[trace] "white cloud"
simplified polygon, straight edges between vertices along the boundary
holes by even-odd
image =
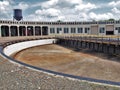
[[[89,19],[94,20],[107,20],[111,18],[114,18],[114,15],[111,13],[98,14],[95,14],[94,12],[90,12],[92,13],[89,13]]]
[[[80,4],[75,6],[75,9],[81,11],[88,11],[92,9],[97,8],[95,4],[88,3],[86,4]]]
[[[27,16],[26,17],[25,15],[24,20],[29,21],[38,21],[41,20],[39,21],[43,20],[43,17],[33,14]]]
[[[32,14],[30,15],[26,17],[25,16],[25,20],[30,21],[51,21],[64,20],[66,18],[64,16],[52,17],[53,18],[49,17],[47,17],[40,15]],[[31,20],[31,18],[32,18],[32,19]]]
[[[37,14],[47,16],[59,16],[61,14],[60,10],[53,8],[48,8],[50,9],[37,10],[36,9],[35,14]]]
[[[82,2],[82,0],[50,0],[45,2],[44,2],[41,4],[42,8],[46,8],[57,7],[62,7],[60,8],[68,7],[74,5],[83,3]],[[40,5],[40,4],[39,3],[39,5]]]
[[[116,7],[120,5],[120,1],[119,0],[117,1],[113,1],[108,4],[110,6]]]
[[[25,10],[29,8],[29,5],[28,4],[24,2],[20,2],[19,4],[14,6],[13,8],[16,9],[20,9]]]
[[[82,0],[64,0],[66,1],[73,4],[81,4],[82,2]]]
[[[12,17],[11,13],[12,11],[11,6],[11,2],[8,1],[10,0],[4,0],[6,1],[2,0],[4,1],[0,1],[0,18],[3,19],[10,19]],[[12,1],[13,0],[11,0],[11,1]]]
[[[24,2],[20,2],[19,4],[14,7],[14,8],[18,8],[24,10],[25,10],[30,6],[28,4]]]
[[[87,13],[83,12],[81,13],[79,13],[79,17],[81,21],[88,21],[89,19]]]
[[[52,6],[57,4],[59,1],[60,0],[50,0],[45,2],[44,2],[40,5],[44,8],[48,8]]]
[[[1,12],[6,12],[8,10],[9,2],[7,1],[0,1],[0,12],[3,13]]]
[[[120,14],[120,10],[118,8],[114,7],[112,10],[112,12],[116,14]]]
[[[116,19],[120,19],[120,9],[119,9],[115,7],[112,9],[111,10],[114,15],[115,20]]]
[[[37,16],[38,15],[39,17],[43,17],[43,16],[49,20],[56,20],[54,21],[61,19],[59,20],[70,21],[74,21],[72,20],[76,21],[81,20],[85,20],[89,19],[87,18],[88,16],[84,13],[86,13],[91,10],[97,8],[96,5],[88,2],[89,3],[84,3],[83,0],[48,0],[50,1],[46,1],[41,4],[39,3],[33,6],[36,6],[41,5],[42,8],[35,11],[35,15]],[[82,15],[78,15],[80,10],[81,14]]]

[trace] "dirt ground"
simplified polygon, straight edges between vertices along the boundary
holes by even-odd
[[[18,60],[25,63],[39,67],[46,69],[52,70],[55,71],[64,73],[69,74],[80,76],[93,78],[105,80],[115,81],[120,82],[120,59],[112,56],[106,56],[105,54],[99,53],[94,52],[86,50],[81,50],[78,52],[53,44],[51,45],[46,45],[42,46],[34,47],[27,49],[21,51],[15,54],[13,57]]]

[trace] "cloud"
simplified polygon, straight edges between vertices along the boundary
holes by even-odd
[[[113,1],[108,3],[109,6],[118,7],[120,5],[120,1],[119,0],[117,1]]]
[[[0,9],[1,13],[3,13],[7,11],[8,10],[9,2],[7,1],[0,1]]]
[[[21,2],[15,7],[23,10],[25,10],[30,6],[28,4],[24,2]]]
[[[114,19],[120,19],[120,9],[119,9],[115,7],[111,9],[111,10],[114,15]]]
[[[120,10],[118,8],[114,7],[111,11],[116,14],[120,14]]]
[[[79,4],[83,2],[82,0],[66,0],[69,2],[75,4]]]
[[[109,13],[97,14],[93,12],[90,12],[89,15],[89,19],[94,20],[107,20],[111,18],[114,18],[114,15],[111,13]]]
[[[52,17],[59,16],[61,14],[60,10],[53,8],[48,8],[50,9],[37,10],[36,9],[35,14],[41,15],[44,16],[52,16],[50,17],[54,16]]]
[[[57,7],[61,8],[73,6],[77,4],[83,3],[82,2],[82,0],[48,0],[50,1],[43,2],[41,5],[42,8],[48,8],[55,7],[53,8]],[[39,3],[39,5],[40,5],[40,4]]]
[[[31,20],[31,17],[33,22],[34,20],[37,21],[50,21],[63,20],[64,18],[64,16],[62,15],[60,10],[53,8],[50,8],[46,9],[40,9],[36,10],[34,14],[28,15],[26,18],[25,16],[26,20]]]
[[[89,11],[89,10],[97,8],[95,4],[88,3],[86,4],[80,4],[75,6],[75,9],[81,11]]]
[[[10,0],[4,0],[6,1],[2,0],[4,1],[0,1],[0,18],[3,19],[10,19],[11,17],[12,8],[11,10],[12,7],[11,6],[11,2],[8,1]],[[12,1],[13,0],[11,0],[11,1]]]
[[[60,1],[58,0],[48,0],[50,1],[46,1],[41,4],[42,8],[48,8],[55,5]]]
[[[25,15],[24,20],[29,21],[42,21],[44,17],[33,14],[27,16],[26,17]]]
[[[71,21],[75,20],[73,21],[83,20],[87,20],[87,15],[84,14],[91,10],[96,8],[98,7],[94,4],[87,2],[89,3],[84,3],[83,0],[48,0],[50,1],[46,1],[40,4],[41,3],[39,3],[33,6],[37,6],[41,5],[41,9],[37,9],[34,14],[36,15],[36,17],[48,18],[46,19],[51,20],[56,20],[54,21],[59,20],[67,21]],[[81,14],[78,13],[81,12]]]

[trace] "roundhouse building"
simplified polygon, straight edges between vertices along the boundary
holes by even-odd
[[[6,37],[23,36],[35,36],[52,35],[62,35],[60,34],[64,35],[73,34],[81,35],[79,34],[90,35],[119,35],[120,31],[120,21],[100,21],[96,22],[98,21],[90,22],[40,22],[34,21],[36,22],[30,21],[12,21],[4,20],[0,20],[0,37]]]

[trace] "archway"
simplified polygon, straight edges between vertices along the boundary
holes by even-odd
[[[27,36],[33,36],[33,26],[28,26],[27,29]]]
[[[17,26],[12,26],[10,27],[11,35],[12,36],[18,36],[18,31]]]
[[[41,27],[39,26],[35,26],[35,35],[41,35]]]
[[[1,35],[2,37],[6,37],[9,36],[9,26],[1,26]]]
[[[22,36],[26,36],[26,27],[24,26],[20,26],[19,29],[19,35]]]
[[[48,35],[48,27],[47,26],[43,26],[42,29],[42,35]]]

